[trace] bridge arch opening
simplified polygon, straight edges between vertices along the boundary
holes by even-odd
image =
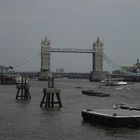
[[[77,54],[71,53],[73,54],[65,53],[51,53],[51,60],[50,71],[51,69],[54,73],[56,69],[59,68],[64,68],[64,71],[67,72],[75,72],[79,73],[77,72],[86,73],[90,73],[90,72],[92,69],[92,54]]]

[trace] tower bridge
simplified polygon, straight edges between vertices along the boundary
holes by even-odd
[[[50,71],[50,67],[51,53],[55,53],[53,52],[60,53],[83,53],[92,54],[92,68],[91,72],[90,79],[91,80],[95,81],[100,80],[102,79],[104,75],[103,72],[103,42],[100,41],[99,37],[98,37],[96,42],[93,43],[93,48],[91,49],[84,49],[68,48],[51,48],[51,44],[50,39],[49,41],[46,35],[45,38],[41,43],[41,67],[39,75],[39,80],[47,80],[51,73]]]

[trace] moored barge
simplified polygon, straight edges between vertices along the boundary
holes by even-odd
[[[96,109],[92,110],[86,109],[88,110],[83,110],[82,113],[83,121],[86,122],[90,122],[94,124],[98,124],[107,126],[116,127],[140,127],[140,113],[139,109],[134,108],[130,108],[124,107],[124,110],[123,108],[111,109]]]
[[[105,97],[110,96],[110,94],[104,93],[100,91],[92,90],[82,90],[82,94],[89,95],[90,96],[94,96]]]

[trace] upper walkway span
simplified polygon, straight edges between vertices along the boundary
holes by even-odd
[[[68,48],[51,48],[51,50],[49,51],[54,52],[67,53],[93,53],[96,52],[92,49],[82,49]]]

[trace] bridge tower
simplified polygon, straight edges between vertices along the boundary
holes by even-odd
[[[94,44],[93,42],[93,47],[94,53],[92,53],[93,59],[92,70],[90,80],[93,81],[98,81],[102,79],[103,79],[104,74],[103,73],[103,49],[104,51],[103,46],[103,42],[100,41],[99,37],[98,37],[96,42]]]
[[[51,49],[50,45],[51,46],[50,40],[47,39],[47,37],[46,35],[44,40],[42,40],[41,45],[41,67],[39,75],[39,80],[47,80],[48,78],[49,75],[50,77],[50,58],[51,54],[50,47]]]

